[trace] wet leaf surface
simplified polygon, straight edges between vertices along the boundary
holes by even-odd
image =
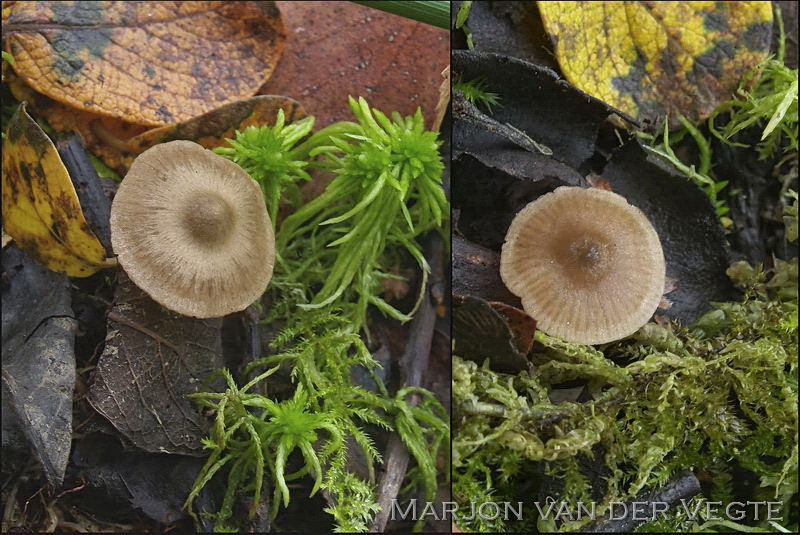
[[[500,257],[499,253],[471,242],[462,237],[453,235],[452,250],[453,266],[452,270],[453,284],[453,294],[464,296],[476,296],[488,301],[495,301],[508,303],[518,307],[522,307],[518,297],[512,294],[505,286],[500,277],[499,271],[500,263]]]
[[[150,518],[164,524],[170,524],[187,516],[182,506],[203,464],[203,460],[193,457],[125,451],[116,439],[93,436],[94,440],[77,442],[71,458],[75,474],[84,478],[87,484],[95,490],[102,492],[104,496],[139,509]]]
[[[682,114],[694,123],[706,118],[734,92],[744,73],[756,66],[768,56],[772,27],[772,2],[755,1],[730,3],[660,2],[594,2],[575,4],[570,2],[540,1],[538,5],[545,29],[550,33],[561,70],[567,79],[578,88],[637,118],[657,122],[660,116]]]
[[[183,121],[225,104],[253,95],[273,70],[283,49],[284,31],[280,15],[272,2],[165,2],[18,2],[13,5],[3,27],[5,49],[15,57],[14,70],[34,90],[77,109],[113,117],[136,124],[157,125]]]
[[[105,350],[98,363],[94,383],[91,388],[89,400],[93,407],[105,417],[138,448],[151,452],[203,455],[200,440],[207,432],[207,422],[185,396],[196,391],[213,370],[222,366],[221,318],[199,320],[177,315],[162,308],[131,283],[124,272],[119,272],[114,305],[110,311]]]
[[[72,395],[75,382],[75,357],[73,346],[77,322],[71,317],[69,281],[65,275],[52,272],[26,256],[14,245],[10,245],[2,251],[3,288],[2,293],[2,379],[2,427],[4,463],[15,464],[26,461],[32,451],[41,462],[47,479],[57,488],[61,485],[68,462],[72,433]]]
[[[498,372],[514,374],[530,369],[530,364],[525,355],[528,351],[520,352],[520,346],[530,346],[526,340],[529,333],[531,343],[536,322],[529,318],[527,333],[523,335],[523,339],[518,339],[505,316],[488,302],[473,296],[456,296],[453,303],[453,326],[454,354],[481,364],[488,358],[491,368]],[[522,323],[515,320],[515,328]]]
[[[674,306],[663,314],[689,324],[708,308],[710,302],[727,300],[736,295],[725,272],[730,260],[723,229],[705,193],[677,171],[649,157],[636,140],[629,140],[620,148],[616,136],[610,135],[600,126],[613,111],[604,104],[565,84],[551,70],[516,59],[494,54],[454,51],[453,70],[468,79],[483,75],[494,85],[501,88],[502,107],[491,116],[493,120],[512,125],[552,150],[552,156],[521,150],[496,132],[458,119],[454,125],[454,174],[459,180],[459,187],[454,189],[453,205],[460,213],[458,228],[467,239],[496,252],[500,250],[510,221],[521,208],[542,194],[561,185],[587,185],[586,176],[597,174],[648,216],[659,234],[667,262],[667,276],[678,279],[680,287],[668,296]],[[497,275],[472,273],[480,281],[491,281]],[[455,263],[454,278],[462,273]],[[462,284],[456,278],[454,288]]]
[[[234,138],[237,130],[242,131],[250,126],[275,125],[279,110],[284,110],[286,123],[297,121],[307,116],[299,102],[287,97],[272,95],[261,95],[229,104],[183,122],[149,130],[129,140],[124,147],[129,154],[123,158],[122,164],[124,168],[129,168],[136,156],[154,145],[175,140],[188,140],[196,142],[205,148],[210,149],[227,144],[226,138]]]
[[[3,194],[2,199],[4,228],[23,250],[52,270],[76,277],[88,276],[104,268],[115,265],[116,261],[107,261],[104,247],[91,230],[84,217],[73,185],[55,146],[43,131],[27,113],[23,104],[10,121],[8,136],[4,141],[3,160]]]
[[[111,243],[109,218],[110,214],[111,202],[102,185],[98,174],[88,157],[84,147],[77,135],[73,134],[59,140],[57,144],[57,150],[67,170],[81,205],[82,212],[92,232],[105,248],[107,256],[112,256],[113,250]]]
[[[350,120],[352,115],[347,103],[349,96],[366,98],[372,107],[388,112],[395,111],[406,117],[421,107],[429,127],[433,123],[442,78],[441,73],[449,63],[449,35],[447,31],[349,2],[277,2],[286,23],[287,31],[286,52],[274,74],[259,92],[289,96],[303,103],[308,113],[317,117],[316,127],[321,128],[339,120]]]

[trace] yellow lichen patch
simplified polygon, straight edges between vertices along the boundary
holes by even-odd
[[[77,277],[86,277],[102,269],[117,264],[112,260],[107,260],[104,248],[87,224],[68,173],[50,139],[28,115],[23,104],[10,122],[7,136],[3,144],[2,167],[2,205],[4,229],[21,249],[51,270]]]
[[[555,44],[555,52],[564,76],[575,86],[636,118],[652,121],[667,114],[673,118],[678,112],[694,123],[707,118],[720,103],[729,99],[744,74],[765,59],[769,49],[772,21],[772,4],[766,1],[718,2],[575,2],[539,1],[538,5],[545,27]]]
[[[4,49],[15,57],[14,70],[26,84],[48,97],[78,109],[138,124],[157,126],[186,120],[228,103],[253,95],[273,71],[282,51],[285,35],[279,12],[272,2],[57,2],[17,2],[9,8],[3,29]]]

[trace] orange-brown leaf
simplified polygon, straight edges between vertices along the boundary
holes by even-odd
[[[127,150],[124,142],[152,128],[148,126],[126,122],[118,119],[81,110],[51,99],[42,94],[37,93],[12,72],[5,78],[9,88],[16,99],[21,102],[25,101],[34,112],[45,119],[51,128],[59,132],[78,132],[86,148],[100,159],[109,167],[118,171],[124,171],[122,160]]]
[[[33,90],[78,109],[135,123],[154,126],[183,121],[228,103],[253,95],[273,70],[281,54],[285,37],[282,20],[273,2],[234,1],[230,2],[72,2],[20,2],[11,6],[3,28],[5,47],[15,58],[14,70]]]

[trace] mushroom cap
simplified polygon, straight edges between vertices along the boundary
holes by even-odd
[[[274,234],[259,185],[240,167],[193,142],[178,140],[154,146],[137,157],[118,189],[111,210],[111,241],[119,261],[133,282],[164,307],[184,315],[200,318],[218,317],[242,310],[262,296],[272,276],[275,253]]]
[[[620,339],[633,333],[650,319],[658,306],[664,290],[665,262],[661,245],[657,233],[645,215],[620,195],[597,188],[560,187],[524,207],[511,223],[501,254],[501,278],[512,293],[520,297],[525,311],[537,320],[538,328],[544,332],[573,343],[600,344]]]

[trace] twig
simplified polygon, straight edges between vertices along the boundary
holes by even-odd
[[[652,518],[643,519],[644,516],[651,516],[642,511],[660,513],[667,512],[661,509],[665,506],[671,509],[682,500],[686,500],[701,492],[700,483],[691,471],[685,470],[679,472],[669,481],[663,487],[639,496],[631,503],[624,503],[624,518],[612,518],[606,517],[591,521],[580,528],[581,533],[613,533],[630,532],[647,522],[656,519]]]
[[[423,300],[410,324],[408,344],[400,360],[402,383],[406,386],[421,386],[423,373],[427,370],[432,343],[436,316],[436,304],[430,290],[443,279],[443,243],[438,235],[434,235],[430,243],[428,257],[434,273],[430,279]],[[391,509],[391,505],[399,493],[409,464],[410,454],[402,439],[396,433],[391,436],[386,450],[384,471],[378,486],[378,503],[380,509],[371,527],[371,532],[384,532]],[[409,404],[416,405],[419,401],[418,395],[412,395],[409,400]]]

